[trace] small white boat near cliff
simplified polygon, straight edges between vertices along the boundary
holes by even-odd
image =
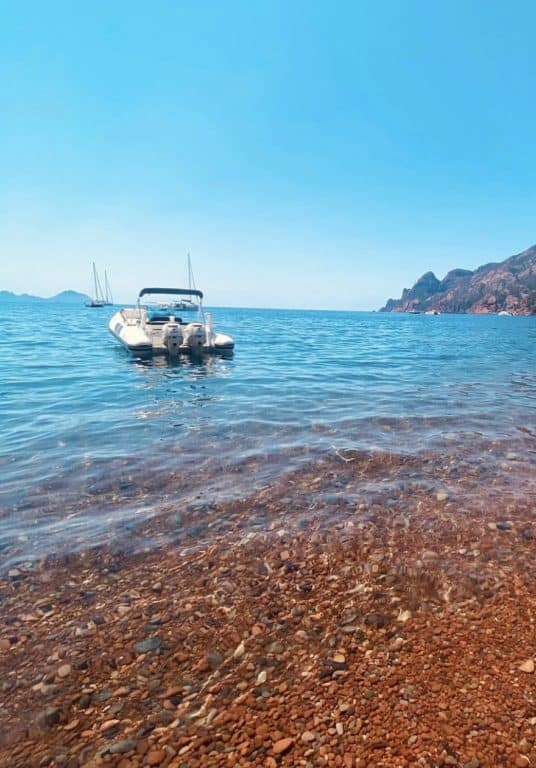
[[[234,341],[229,335],[215,332],[212,326],[212,319],[209,314],[205,315],[202,304],[203,294],[200,290],[164,288],[143,288],[140,292],[135,307],[127,307],[120,310],[111,317],[108,327],[113,336],[126,348],[131,352],[139,354],[161,354],[175,356],[183,354],[226,353],[233,351]],[[198,298],[198,317],[196,322],[184,322],[173,305],[178,301],[169,300],[164,303],[161,299],[142,304],[141,299],[146,296],[163,297],[177,297],[189,295]]]

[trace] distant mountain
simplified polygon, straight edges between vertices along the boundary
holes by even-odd
[[[84,303],[92,298],[87,295],[71,290],[65,290],[46,300],[51,301],[75,304],[86,304]]]
[[[35,296],[28,294],[17,294],[4,290],[0,290],[0,303],[44,302],[54,302],[66,304],[82,305],[87,301],[91,298],[85,294],[70,290],[66,290],[59,293],[54,296],[46,298]]]
[[[26,302],[31,301],[41,301],[40,297],[33,296],[28,294],[22,294],[18,295],[6,290],[0,290],[0,303],[9,302],[17,302],[22,301]]]
[[[532,247],[499,263],[489,263],[480,267],[474,271],[459,269],[452,270],[440,282],[432,272],[425,273],[415,284],[412,289],[404,289],[400,300],[389,299],[380,312],[418,312],[435,311],[449,313],[481,313],[486,314],[506,311],[516,314],[536,314],[536,245]]]

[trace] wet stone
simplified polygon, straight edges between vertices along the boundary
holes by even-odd
[[[46,730],[59,723],[61,711],[58,707],[49,707],[37,714],[36,721],[37,727],[42,730]]]
[[[108,690],[104,690],[97,693],[93,695],[93,700],[100,702],[102,702],[106,701],[112,697],[112,693]]]
[[[157,766],[161,764],[165,760],[166,756],[166,752],[163,750],[153,750],[148,753],[146,758],[146,762],[148,766]]]
[[[8,579],[12,581],[18,581],[24,579],[26,576],[19,569],[15,568],[14,569],[10,569],[8,572]]]
[[[174,721],[175,717],[173,712],[163,709],[158,713],[158,721],[163,725],[168,725]]]
[[[104,733],[115,730],[116,730],[121,722],[117,719],[110,719],[101,724],[99,730]]]
[[[278,655],[282,654],[284,651],[284,644],[279,641],[275,641],[269,645],[267,649],[267,652],[271,654]]]
[[[69,664],[63,664],[58,668],[57,673],[58,677],[63,678],[65,678],[70,675],[71,671],[71,665]]]
[[[365,625],[375,628],[381,628],[385,626],[386,622],[385,616],[379,613],[371,613],[364,617],[366,618],[364,620]]]
[[[278,755],[282,755],[289,751],[293,744],[294,743],[292,738],[283,738],[275,742],[272,747],[274,754]]]
[[[143,654],[155,651],[159,649],[162,645],[162,641],[158,638],[148,638],[144,640],[139,642],[134,645],[134,649],[137,654]]]
[[[130,739],[126,739],[121,741],[115,742],[106,747],[104,751],[108,752],[112,754],[123,754],[131,751],[136,749],[136,742]]]
[[[245,651],[245,647],[243,643],[240,643],[236,648],[233,654],[234,659],[239,659],[244,655]]]
[[[213,669],[217,669],[222,664],[223,660],[223,656],[216,651],[212,650],[209,650],[206,655],[206,659],[209,665]]]
[[[353,624],[358,617],[358,611],[354,609],[349,609],[343,613],[341,621],[341,625],[344,626]]]
[[[334,670],[344,670],[348,669],[348,667],[345,656],[342,654],[336,654],[328,660],[328,665]]]

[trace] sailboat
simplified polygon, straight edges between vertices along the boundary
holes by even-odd
[[[187,259],[188,269],[188,289],[182,289],[184,297],[178,300],[171,302],[162,302],[159,306],[162,308],[183,312],[197,312],[199,309],[199,304],[192,299],[199,294],[196,288],[195,281],[191,264],[190,254],[188,253]]]
[[[110,287],[106,270],[104,272],[104,282],[105,286],[104,303],[107,306],[113,306],[113,299],[111,289]]]
[[[87,302],[86,303],[85,307],[98,308],[104,307],[106,303],[94,261],[93,263],[93,271],[94,293],[94,298]]]

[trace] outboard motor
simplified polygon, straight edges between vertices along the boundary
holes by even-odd
[[[206,335],[204,325],[198,322],[188,323],[184,329],[184,343],[194,351],[200,351],[205,343],[206,339]]]
[[[178,354],[183,341],[183,337],[181,327],[179,323],[172,321],[166,322],[162,329],[162,335],[163,341],[167,349],[170,354]]]
[[[209,347],[213,348],[215,344],[215,334],[213,330],[212,319],[212,315],[208,313],[206,315],[206,323],[205,327],[206,333],[206,342]]]

